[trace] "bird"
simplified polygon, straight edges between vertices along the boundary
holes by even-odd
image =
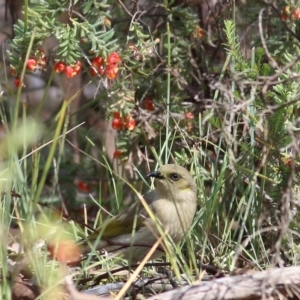
[[[83,253],[86,253],[92,249],[100,250],[120,256],[133,264],[142,261],[150,249],[161,235],[160,232],[165,232],[172,240],[175,244],[179,244],[184,238],[191,226],[196,211],[197,201],[197,187],[194,179],[189,171],[184,167],[174,164],[162,165],[157,171],[150,172],[147,176],[149,178],[154,178],[154,185],[155,189],[144,194],[143,197],[155,217],[157,221],[150,217],[141,201],[137,201],[122,212],[109,219],[102,224],[91,234],[86,238],[79,242],[79,246],[83,247]],[[150,259],[160,258],[164,253],[163,249],[158,247]],[[160,231],[158,223],[162,225]]]

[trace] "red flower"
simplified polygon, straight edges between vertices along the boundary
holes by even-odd
[[[27,69],[31,71],[34,71],[35,70],[37,66],[37,62],[36,59],[32,58],[30,58],[27,60],[26,67]]]
[[[75,67],[70,66],[66,66],[64,72],[67,77],[67,78],[71,78],[77,75],[78,75],[78,74],[80,71],[81,66],[79,64],[77,65],[73,66]]]
[[[113,158],[116,159],[117,159],[122,157],[122,152],[118,150],[115,150],[113,154]]]
[[[106,71],[106,75],[110,80],[115,79],[118,72],[118,65],[121,61],[121,59],[119,55],[115,52],[114,52],[110,54],[107,60],[107,67],[105,73]]]
[[[136,121],[130,116],[130,118],[126,123],[126,128],[131,131],[133,131],[135,129],[136,125]]]
[[[78,75],[80,73],[82,64],[81,63],[80,61],[77,61],[73,67],[73,71],[77,74],[74,75]]]
[[[131,117],[133,116],[129,115],[126,117],[121,118],[120,113],[118,112],[114,112],[113,114],[114,118],[112,121],[112,128],[116,130],[121,130],[125,127],[129,130],[134,130],[136,126],[136,121]]]
[[[115,52],[114,52],[110,54],[107,60],[107,63],[109,67],[116,66],[121,62],[121,59],[119,55]]]
[[[100,56],[96,56],[92,61],[92,65],[98,67],[98,66],[102,66],[104,63],[104,61],[102,57]]]
[[[186,120],[187,119],[194,119],[194,114],[190,112],[189,112],[185,113]]]
[[[153,99],[150,97],[146,97],[142,102],[143,108],[149,111],[153,111],[155,108],[153,103]]]
[[[90,193],[91,191],[91,186],[88,184],[82,181],[80,181],[77,183],[77,187],[81,192]]]
[[[102,57],[98,56],[94,58],[91,63],[92,67],[91,65],[90,72],[91,76],[94,76],[98,74],[101,75],[103,75],[105,70],[104,69],[104,61]]]
[[[61,61],[57,62],[54,66],[54,71],[57,73],[61,73],[65,70],[66,66],[64,62]]]
[[[292,15],[294,20],[296,20],[300,19],[300,9],[298,8],[294,8],[292,11]]]
[[[75,76],[77,74],[73,71],[73,67],[69,66],[66,66],[64,72],[67,77],[67,78],[71,78]]]
[[[22,86],[22,83],[20,78],[18,77],[16,77],[14,81],[15,86],[18,87],[18,88]]]
[[[115,79],[118,71],[118,68],[116,67],[112,67],[108,66],[106,70],[106,74],[108,78],[112,80]]]

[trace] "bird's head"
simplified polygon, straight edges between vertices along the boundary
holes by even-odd
[[[192,176],[188,170],[178,165],[172,164],[168,164],[160,167],[160,169],[156,171],[150,173],[146,176],[155,178],[155,187],[158,193],[163,197],[170,200],[178,202],[190,200],[187,198],[191,198],[191,201],[196,201],[196,191],[197,189],[196,184]]]

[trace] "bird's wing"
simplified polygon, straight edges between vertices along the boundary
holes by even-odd
[[[124,234],[129,234],[137,230],[141,226],[145,219],[142,210],[139,210],[136,204],[130,207],[129,207],[127,211],[112,218],[111,218],[98,227],[96,231],[91,234],[88,238],[90,240],[96,240],[99,234],[105,238],[110,238]]]
[[[96,240],[99,234],[105,238],[110,238],[118,236],[122,234],[129,234],[139,229],[145,221],[146,217],[148,216],[142,204],[138,201],[129,207],[122,213],[106,221],[94,232],[87,238],[90,240]],[[155,191],[152,191],[145,194],[144,198],[149,205],[151,205],[151,202],[156,198]]]

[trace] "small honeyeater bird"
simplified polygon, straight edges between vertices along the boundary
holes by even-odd
[[[133,263],[139,262],[143,259],[160,236],[162,232],[166,232],[176,245],[180,243],[191,226],[196,210],[197,198],[197,189],[195,181],[189,171],[183,167],[173,164],[162,165],[159,170],[149,173],[146,177],[155,177],[154,181],[155,189],[147,193],[143,197],[158,222],[152,219],[148,214],[140,200],[132,205],[123,212],[107,220],[90,235],[79,243],[84,249],[84,252],[92,247],[98,250],[102,250],[119,255]],[[161,248],[155,251],[151,259],[161,257],[164,253]],[[158,228],[161,223],[161,231]]]

